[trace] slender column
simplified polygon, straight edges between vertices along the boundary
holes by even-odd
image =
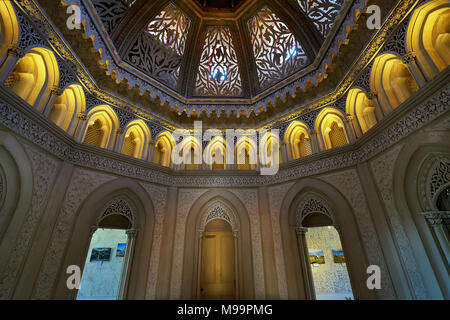
[[[134,249],[135,241],[137,234],[137,230],[135,229],[125,231],[128,237],[127,247],[122,268],[122,273],[121,275],[120,284],[117,296],[117,300],[122,300],[127,298],[127,291],[129,279],[130,271],[129,273],[131,259]]]
[[[384,113],[382,109],[379,105],[377,101],[375,101],[375,98],[372,92],[370,92],[367,94],[368,100],[369,98],[372,102],[375,109],[376,116],[378,120],[379,121],[385,117]]]
[[[77,113],[77,125],[74,134],[74,138],[77,142],[81,143],[86,129],[88,117],[83,113],[79,113],[78,115]]]
[[[300,227],[296,227],[295,229],[297,240],[297,245],[299,252],[300,257],[305,288],[306,294],[307,299],[311,300],[315,300],[315,292],[313,283],[313,279],[310,265],[309,260],[309,256],[307,247],[306,242],[305,235],[308,230],[307,228]]]
[[[349,143],[352,143],[356,141],[356,137],[355,132],[352,122],[353,124],[354,117],[348,114],[345,120],[345,127],[349,141]]]
[[[426,79],[424,75],[418,65],[416,60],[416,56],[414,52],[410,52],[402,57],[403,62],[408,66],[408,68],[413,76],[419,87],[419,88],[423,87],[426,83]]]
[[[371,96],[373,97],[372,101],[373,101],[375,107],[383,113],[383,117],[384,117],[393,111],[392,105],[389,102],[388,105],[383,105],[381,104],[379,99],[379,95],[377,91],[373,91],[375,92],[371,92]]]
[[[198,250],[197,269],[197,295],[196,299],[199,300],[203,290],[204,289],[200,287],[202,286],[201,280],[202,258],[202,247],[204,235],[204,231],[199,229],[198,234]]]
[[[0,83],[4,83],[6,81],[10,74],[14,69],[16,65],[20,58],[24,57],[24,52],[22,48],[15,46],[13,46],[8,49],[7,56],[4,62],[0,68]]]
[[[148,161],[153,162],[153,160],[155,152],[155,143],[152,141],[149,145],[149,149],[147,155],[148,156],[143,158]]]
[[[107,149],[111,149],[121,154],[124,141],[124,136],[125,138],[124,132],[125,134],[124,129],[119,128],[116,132],[116,135],[112,137],[113,138],[111,139],[115,141],[110,141],[110,147]]]
[[[319,153],[320,151],[319,143],[316,130],[315,132],[314,130],[311,134],[310,132],[311,141],[311,145],[312,153]]]
[[[58,96],[60,96],[63,92],[64,91],[56,86],[51,89],[51,93],[49,97],[48,101],[43,110],[43,114],[48,118],[50,114],[56,100]]]
[[[238,261],[239,257],[238,252],[238,236],[239,234],[237,230],[234,230],[233,233],[234,243],[235,263],[235,283],[236,299],[240,299],[240,291],[239,280],[240,282],[239,276],[239,272]]]
[[[446,229],[450,223],[450,211],[436,211],[432,212],[426,212],[422,213],[422,214],[428,222],[432,229],[438,241],[446,260],[448,265],[450,262],[450,252],[449,237],[448,232]]]

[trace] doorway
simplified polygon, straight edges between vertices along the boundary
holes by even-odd
[[[201,300],[233,300],[237,298],[236,293],[236,265],[235,242],[231,226],[229,223],[221,219],[216,219],[211,221],[206,225],[202,240],[200,271],[200,291],[199,296]]]

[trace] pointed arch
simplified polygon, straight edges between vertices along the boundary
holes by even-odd
[[[184,139],[180,144],[178,150],[180,150],[180,155],[183,159],[183,162],[181,166],[181,170],[196,170],[200,169],[200,163],[202,163],[202,146],[198,140],[194,136],[189,136]]]
[[[254,170],[258,162],[257,158],[258,150],[256,142],[252,139],[248,137],[241,137],[237,142],[235,149],[235,159],[237,166],[239,170]]]
[[[448,0],[436,0],[429,1],[418,8],[413,12],[407,33],[407,47],[409,52],[414,54],[417,58],[418,63],[429,80],[433,78],[447,67],[450,63],[450,4]]]
[[[353,117],[353,124],[356,132],[358,137],[360,136],[372,128],[379,121],[376,113],[375,107],[373,103],[361,89],[357,88],[354,88],[349,91],[347,98],[346,105],[346,113]]]
[[[151,198],[145,189],[139,183],[127,178],[119,178],[101,185],[88,196],[79,207],[77,211],[74,225],[71,232],[63,262],[59,267],[59,276],[53,298],[56,299],[75,299],[77,294],[77,290],[68,290],[66,283],[67,280],[66,271],[67,266],[72,265],[83,266],[89,245],[93,226],[98,226],[99,218],[103,214],[107,204],[116,199],[126,200],[126,202],[133,207],[133,223],[132,228],[135,228],[134,245],[134,252],[129,267],[129,275],[124,288],[123,299],[144,299],[146,294],[148,268],[150,259],[150,256],[145,248],[152,248],[155,219],[154,205]]]
[[[285,144],[289,149],[293,159],[296,159],[307,156],[312,154],[312,148],[310,136],[310,132],[307,126],[303,122],[297,121],[293,121],[288,127],[285,134],[284,141],[285,139]]]
[[[376,93],[380,104],[387,114],[392,109],[396,108],[416,92],[419,88],[410,71],[407,65],[402,62],[402,60],[395,55],[390,53],[386,53],[379,56],[375,59],[371,73],[371,90]]]
[[[226,169],[226,162],[227,144],[223,137],[217,136],[210,141],[205,150],[205,162],[209,165],[211,170],[222,170]]]
[[[205,193],[197,199],[190,209],[188,215],[186,222],[185,231],[183,270],[181,299],[196,299],[198,292],[198,264],[200,251],[199,234],[204,217],[210,208],[214,208],[214,204],[220,203],[225,205],[229,212],[235,219],[237,243],[236,249],[237,257],[237,274],[239,294],[238,299],[244,299],[249,300],[254,299],[254,280],[250,226],[250,221],[248,212],[246,207],[238,197],[230,191],[224,190],[212,190]]]
[[[153,163],[157,164],[162,166],[169,167],[171,162],[171,157],[172,151],[176,144],[172,134],[167,131],[160,133],[156,140],[155,149],[153,159]]]
[[[58,97],[56,99],[49,114],[49,119],[64,130],[73,135],[75,131],[76,127],[76,118],[79,113],[85,114],[86,104],[84,91],[81,85],[75,85],[75,84],[67,87],[62,94]]]
[[[34,47],[27,54],[18,61],[14,69],[10,74],[4,85],[8,87],[37,110],[42,111],[47,103],[53,89],[57,87],[59,80],[59,68],[54,54],[49,49],[38,47]]]
[[[107,105],[102,105],[96,107],[89,111],[88,116],[88,121],[83,139],[83,143],[90,144],[99,147],[108,149],[112,149],[117,131],[119,127],[119,123],[118,118],[116,114],[112,108]]]
[[[281,146],[280,144],[279,137],[271,132],[266,132],[260,140],[259,153],[260,157],[261,165],[267,167],[273,166],[273,161],[278,161],[278,164],[282,163],[281,153],[280,150]]]
[[[139,119],[131,122],[128,124],[125,130],[124,139],[122,147],[122,153],[127,155],[133,157],[141,159],[146,159],[148,153],[149,147],[151,140],[151,134],[149,129],[145,122]]]
[[[344,119],[345,119],[344,115],[338,110],[330,108],[324,108],[319,114],[316,120],[315,126],[315,130],[320,133],[323,140],[324,148],[326,150],[342,146],[349,143],[348,135],[346,131]]]
[[[18,23],[17,18],[12,5],[10,1],[0,1],[0,66],[2,65],[6,58],[9,49],[17,45],[18,41],[19,33],[19,27]]]

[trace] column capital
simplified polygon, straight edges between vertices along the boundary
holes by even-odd
[[[416,57],[416,54],[414,52],[410,52],[406,54],[402,57],[403,62],[407,64],[415,61]]]
[[[446,226],[450,225],[450,211],[432,211],[430,212],[425,212],[421,213],[424,217],[430,224],[432,226],[442,225],[446,225]]]
[[[136,229],[129,229],[131,230],[127,230],[126,233],[129,239],[130,238],[135,238],[137,234],[138,230]]]
[[[12,47],[8,48],[8,55],[10,55],[14,56],[18,58],[22,58],[25,54],[23,49],[17,46],[10,46]]]
[[[238,230],[233,230],[232,234],[233,232],[233,237],[236,238],[238,238],[239,232]]]
[[[296,226],[295,231],[297,235],[302,235],[308,232],[308,228],[302,227],[297,227]]]
[[[120,135],[124,133],[125,132],[124,129],[120,128],[118,130],[117,128],[116,134]]]
[[[51,88],[51,93],[56,95],[58,96],[62,94],[63,92],[64,91],[60,88],[56,86],[55,86]]]
[[[83,113],[78,113],[77,116],[77,118],[83,121],[86,121],[88,119],[87,115],[86,115]]]

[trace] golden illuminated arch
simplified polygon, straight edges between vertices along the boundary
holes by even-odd
[[[206,163],[209,163],[210,169],[215,170],[222,170],[226,169],[226,160],[227,144],[223,137],[217,136],[210,141],[205,150]]]
[[[122,153],[135,158],[145,159],[148,152],[150,141],[151,143],[151,134],[147,126],[144,121],[140,120],[136,120],[131,122],[130,122],[125,130],[124,139],[122,147]]]
[[[397,107],[406,100],[418,90],[418,86],[407,66],[399,58],[393,54],[382,54],[375,59],[372,71],[371,72],[371,90],[376,93],[381,106],[386,112],[390,112],[390,107],[395,108]]]
[[[308,127],[304,123],[297,121],[293,121],[289,126],[286,131],[285,136],[285,143],[291,152],[293,159],[296,159],[307,156],[312,154],[312,149],[309,131]]]
[[[418,63],[428,79],[432,79],[450,64],[450,2],[447,0],[436,0],[427,2],[413,12],[407,34],[407,45],[408,51],[414,54],[417,58]]]
[[[7,86],[19,96],[31,105],[36,107],[39,111],[43,111],[53,88],[57,87],[59,80],[59,71],[56,59],[53,53],[49,50],[44,48],[37,47],[32,49],[23,57],[18,61],[14,69],[9,76],[5,83]]]
[[[199,169],[202,162],[202,146],[198,140],[194,136],[189,136],[184,139],[179,145],[180,155],[183,159],[183,163],[181,169],[188,170],[195,170]]]
[[[16,16],[10,1],[0,1],[0,67],[7,57],[8,49],[18,44],[19,27]]]
[[[323,139],[325,149],[330,149],[338,147],[349,143],[349,139],[345,129],[344,118],[343,114],[339,111],[335,109],[328,108],[324,108],[318,116],[316,120],[315,130],[320,133]]]
[[[239,170],[252,170],[256,168],[258,151],[256,143],[254,140],[248,137],[241,137],[237,142],[235,149],[235,161]]]
[[[85,96],[83,88],[79,85],[69,85],[64,91],[55,101],[49,114],[49,119],[70,134],[73,134],[76,128],[76,123],[75,121],[77,114],[81,113],[84,114],[86,105]]]
[[[176,144],[171,133],[167,131],[160,133],[156,140],[153,161],[155,164],[167,167],[169,167],[171,162],[171,157],[172,151]]]
[[[280,149],[281,145],[280,144],[279,137],[274,134],[270,132],[266,132],[260,141],[259,152],[260,156],[261,166],[266,167],[273,166],[273,161],[276,160],[276,153],[278,153],[278,163],[279,165],[282,161]],[[274,154],[272,151],[272,149],[276,151]]]
[[[362,130],[355,130],[358,136],[366,132],[375,125],[378,121],[375,108],[373,103],[362,90],[358,88],[355,88],[350,90],[347,97],[346,108],[346,113],[353,117],[353,123],[355,128],[359,128]]]
[[[106,105],[102,105],[94,108],[88,113],[88,122],[83,139],[83,143],[94,145],[103,148],[112,149],[116,133],[119,127],[119,122],[116,114],[112,108]]]

